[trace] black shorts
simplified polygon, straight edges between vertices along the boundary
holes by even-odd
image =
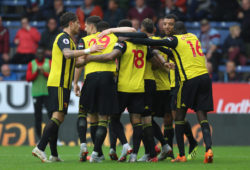
[[[105,115],[116,114],[118,113],[118,101],[117,97],[116,84],[114,78],[114,73],[112,72],[94,72],[96,73],[91,73],[86,76],[86,81],[85,79],[84,84],[81,90],[81,94],[79,104],[79,109],[91,114],[92,113],[97,113],[101,115]]]
[[[145,82],[145,93],[144,97],[145,101],[144,99],[145,104],[145,108],[143,116],[148,116],[152,115],[153,99],[154,95],[156,91],[156,82],[153,80],[146,79]]]
[[[145,107],[144,96],[146,94],[142,93],[132,93],[118,92],[119,110],[120,115],[123,111],[124,113],[125,108],[127,108],[129,113],[132,114],[142,114],[143,116]]]
[[[198,111],[199,110],[208,112],[213,110],[213,104],[212,87],[212,83],[210,78],[208,74],[204,74],[204,75],[199,76],[186,81],[180,83],[180,87],[177,98],[177,108],[190,108],[194,110],[194,111]]]
[[[177,106],[177,96],[179,89],[179,84],[178,86],[172,87],[170,91],[171,105],[171,110],[176,110]]]
[[[60,112],[64,112],[62,113],[67,114],[69,102],[70,100],[70,96],[71,90],[70,90],[66,88],[58,87],[53,87],[49,86],[48,89],[49,96],[49,100],[50,106],[49,106],[51,114],[52,113],[57,111]]]
[[[162,91],[156,91],[153,99],[153,116],[159,117],[163,117],[164,115],[164,114],[168,113],[171,114],[171,110],[170,103],[171,100],[170,95],[170,90],[164,90]]]

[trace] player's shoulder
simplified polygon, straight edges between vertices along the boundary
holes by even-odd
[[[127,42],[125,41],[120,41],[116,42],[114,47],[119,48],[126,48],[127,44]]]
[[[157,40],[162,39],[162,37],[158,36],[154,36],[156,35],[149,37],[149,38]]]
[[[60,33],[59,33],[56,38],[56,40],[60,43],[69,44],[70,42],[70,38],[68,34],[64,32]]]

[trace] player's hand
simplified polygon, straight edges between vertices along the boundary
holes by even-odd
[[[164,66],[170,69],[173,69],[174,71],[175,67],[175,65],[176,64],[167,62],[163,64],[165,65]]]
[[[79,97],[80,95],[80,86],[79,88],[78,84],[74,84],[74,91],[75,95]]]
[[[102,38],[102,37],[111,33],[112,33],[111,29],[107,29],[103,31],[98,35],[97,36],[98,38]]]
[[[101,45],[94,44],[90,49],[90,53],[101,51],[104,49],[105,49],[105,47]]]

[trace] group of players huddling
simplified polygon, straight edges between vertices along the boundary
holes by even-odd
[[[195,111],[202,130],[204,141],[206,147],[204,163],[213,163],[212,142],[210,128],[207,119],[207,112],[213,110],[212,85],[206,67],[206,59],[202,51],[198,38],[193,34],[187,33],[184,23],[177,20],[176,16],[171,14],[164,17],[164,25],[165,37],[154,37],[154,22],[147,18],[142,21],[140,33],[136,32],[129,20],[121,20],[117,28],[109,28],[109,24],[96,16],[92,16],[86,19],[86,28],[87,36],[81,38],[78,44],[78,50],[72,38],[79,33],[79,21],[74,13],[67,12],[60,19],[60,23],[63,30],[55,39],[52,52],[52,63],[47,85],[53,113],[51,120],[45,126],[42,137],[37,146],[32,150],[32,154],[37,157],[43,162],[53,162],[62,161],[58,155],[56,145],[59,127],[67,113],[71,88],[73,80],[75,95],[80,96],[77,128],[80,140],[80,161],[99,162],[105,160],[102,150],[102,146],[107,134],[107,128],[109,124],[110,136],[110,156],[111,160],[134,162],[139,161],[146,162],[158,162],[170,157],[172,162],[185,162],[195,158],[198,144],[193,136],[190,124],[185,118],[188,107]],[[133,148],[129,145],[125,135],[123,125],[120,120],[122,114],[127,107],[133,129]],[[87,116],[89,116],[91,136],[94,146],[93,152],[89,158],[86,142]],[[174,132],[175,132],[179,153],[176,159],[173,154],[173,142]],[[184,133],[189,140],[189,155],[185,157],[184,142]],[[164,134],[153,118],[158,117],[163,118],[164,128]],[[144,143],[145,153],[138,161],[137,157],[141,141]],[[118,138],[123,147],[120,157],[116,155],[116,146]],[[84,84],[80,91],[78,81],[84,69]],[[48,159],[44,151],[48,143],[50,143],[51,155]],[[155,137],[161,144],[161,150],[156,146]],[[172,126],[175,121],[175,131]]]

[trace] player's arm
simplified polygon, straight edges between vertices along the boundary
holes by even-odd
[[[101,32],[98,36],[100,38],[106,35],[117,32],[136,32],[136,29],[131,27],[118,27],[116,28],[110,28],[105,30]]]
[[[137,38],[148,38],[147,34],[146,34],[142,32],[116,32],[118,33],[113,33],[118,37],[122,37]]]
[[[129,41],[135,44],[139,44],[151,46],[166,46],[172,48],[176,48],[178,43],[178,39],[174,36],[166,38],[159,40],[158,40],[147,38],[135,38],[129,39]]]
[[[81,50],[71,50],[70,47],[70,40],[66,35],[62,35],[58,40],[57,44],[66,59],[73,58],[74,58],[88,54],[98,51],[100,51],[105,48],[104,47],[99,45],[95,44],[90,48]]]
[[[101,62],[107,62],[115,59],[116,58],[120,57],[126,50],[126,43],[124,42],[117,42],[112,52],[110,53],[98,55],[92,55],[94,56],[89,55],[84,58],[81,57],[82,60],[80,61],[79,59],[78,62],[76,64],[77,67],[79,67],[86,64],[87,63],[92,61]]]
[[[169,72],[169,69],[175,69],[175,64],[173,63],[167,62],[163,56],[157,51],[159,50],[153,50],[152,52],[154,57],[151,59],[155,60],[151,62],[153,62],[156,63],[152,66],[160,68],[166,71],[167,72]],[[169,52],[168,57],[173,56],[172,52],[171,51],[170,49]]]

